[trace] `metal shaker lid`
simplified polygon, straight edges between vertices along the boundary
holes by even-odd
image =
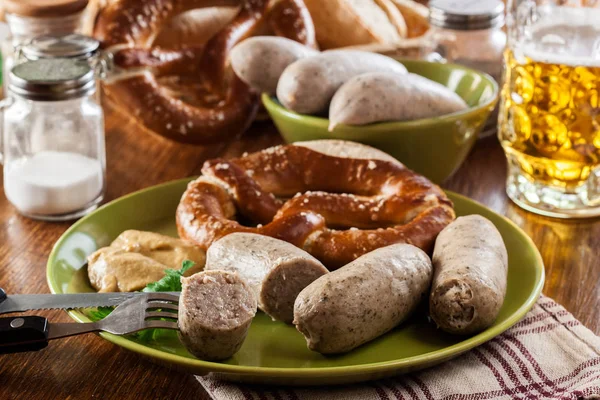
[[[457,30],[477,30],[493,28],[504,25],[504,3],[500,0],[432,0],[429,5],[429,20],[431,25],[442,28]]]
[[[21,52],[27,60],[35,60],[43,58],[71,58],[86,59],[94,55],[98,52],[100,45],[99,41],[91,37],[83,35],[71,33],[72,34],[50,34],[38,36],[34,38],[20,48]]]
[[[22,63],[12,68],[9,81],[9,90],[12,94],[26,99],[40,101],[57,101],[73,99],[92,94],[95,90],[95,75],[87,62],[79,60],[64,58],[56,58],[54,59],[43,59]]]

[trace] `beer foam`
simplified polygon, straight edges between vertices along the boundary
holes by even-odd
[[[533,25],[526,29],[526,33],[515,50],[527,57],[538,62],[575,66],[600,67],[600,24],[600,9],[594,8],[578,8],[564,7],[556,8],[538,7],[539,18]]]

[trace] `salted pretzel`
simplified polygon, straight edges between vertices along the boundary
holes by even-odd
[[[100,9],[96,17],[93,33],[108,53],[113,55],[113,61],[118,71],[105,87],[108,94],[153,132],[180,142],[199,144],[209,144],[227,141],[239,136],[253,120],[259,105],[257,96],[238,78],[230,70],[228,59],[229,50],[237,43],[250,36],[270,31],[310,46],[316,46],[314,27],[308,11],[301,0],[113,0]],[[170,49],[155,47],[152,42],[163,26],[174,17],[191,10],[209,7],[232,7],[239,6],[239,11],[232,21],[204,44],[175,46]],[[204,43],[203,38],[198,38],[198,43]]]
[[[190,183],[179,204],[176,215],[179,235],[206,249],[216,240],[232,232],[252,232],[285,240],[305,250],[320,260],[330,269],[335,269],[372,250],[398,242],[410,243],[427,251],[431,250],[437,234],[455,218],[452,203],[438,186],[407,168],[388,155],[375,149],[352,142],[329,140],[321,140],[274,147],[232,160],[215,159],[207,161],[202,168],[202,176]]]

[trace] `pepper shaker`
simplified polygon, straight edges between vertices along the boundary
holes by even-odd
[[[433,40],[437,43],[438,51],[447,62],[461,64],[474,69],[482,71],[490,75],[501,85],[503,65],[503,54],[506,46],[507,38],[503,29],[505,21],[505,6],[501,0],[436,0],[431,2],[429,6],[430,12],[429,19],[432,31]],[[488,119],[483,131],[479,136],[480,139],[494,135],[498,116],[498,107],[496,107]]]
[[[503,29],[505,19],[504,4],[501,0],[435,0],[430,3],[429,7],[430,11],[429,20],[432,27],[434,36],[445,59],[449,62],[460,64],[488,73],[498,82],[502,79],[503,53],[506,46],[506,35]]]

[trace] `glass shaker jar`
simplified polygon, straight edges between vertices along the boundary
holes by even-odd
[[[21,214],[36,219],[59,221],[77,218],[96,208],[103,198],[105,187],[105,151],[102,107],[95,101],[96,83],[94,73],[87,63],[71,59],[57,59],[30,61],[15,66],[11,72],[8,89],[10,96],[4,101],[2,133],[4,141],[3,154],[5,195]]]
[[[2,43],[3,71],[3,77],[4,87],[7,88],[11,69],[14,64],[14,52],[17,47],[37,36],[53,33],[58,34],[64,34],[76,32],[80,29],[84,10],[88,4],[88,0],[3,0],[6,15],[6,19],[10,32],[9,38]]]
[[[488,73],[499,83],[501,78],[503,65],[503,54],[506,44],[506,35],[503,29],[505,19],[504,10],[504,3],[500,0],[436,0],[429,3],[430,13],[429,20],[435,37],[445,58],[448,62],[460,64]]]
[[[429,19],[433,32],[434,39],[438,44],[438,52],[449,62],[463,65],[489,74],[500,84],[502,79],[503,63],[503,53],[506,46],[507,38],[503,28],[505,20],[505,10],[504,3],[500,0],[433,0],[429,6],[430,12]],[[494,135],[498,112],[497,106],[488,119],[483,131],[479,136],[480,139]]]

